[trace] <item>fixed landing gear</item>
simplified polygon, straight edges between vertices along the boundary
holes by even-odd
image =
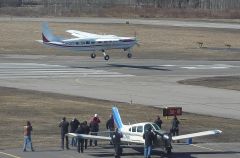
[[[167,154],[171,154],[172,152],[172,148],[171,147],[167,147],[166,150]]]
[[[107,62],[110,58],[110,56],[105,53],[105,50],[102,50],[104,57],[104,58]]]
[[[123,50],[128,52],[127,55],[128,58],[132,58],[131,48],[127,48]]]
[[[104,58],[107,62],[110,58],[110,56],[109,55],[105,55]]]
[[[92,59],[96,58],[96,54],[94,53],[92,53],[91,56]]]
[[[132,53],[128,53],[127,56],[128,58],[132,58]]]

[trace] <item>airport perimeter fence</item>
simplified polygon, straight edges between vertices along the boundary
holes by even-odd
[[[183,11],[189,10],[186,13],[190,14],[192,12],[197,11],[197,13],[204,12],[216,13],[223,12],[231,12],[232,15],[239,11],[240,7],[240,0],[0,0],[0,8],[9,7],[30,8],[34,11],[40,15],[45,14],[45,15],[70,16],[76,16],[82,13],[92,14],[101,14],[101,12],[105,12],[108,10],[110,14],[115,10],[121,14],[127,11],[133,14],[150,14],[158,14],[161,12],[167,12],[177,10],[177,15]]]

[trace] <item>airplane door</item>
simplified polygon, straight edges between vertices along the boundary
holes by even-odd
[[[139,141],[139,139],[143,139],[142,133],[143,129],[143,126],[133,126],[131,130],[132,135],[131,133],[130,138],[130,139],[134,141]]]

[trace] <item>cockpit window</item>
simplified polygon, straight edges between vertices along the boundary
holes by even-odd
[[[136,126],[135,126],[133,127],[132,128],[132,132],[136,132]]]
[[[157,124],[153,123],[152,125],[154,126],[155,130],[160,130],[160,128]]]
[[[142,133],[143,131],[143,126],[138,126],[137,128],[137,132]]]

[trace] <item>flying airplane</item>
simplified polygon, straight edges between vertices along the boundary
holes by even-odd
[[[90,51],[91,53],[91,58],[95,58],[96,57],[96,53],[97,51],[102,52],[106,61],[109,60],[110,56],[106,54],[106,50],[115,49],[123,49],[123,50],[128,52],[127,55],[128,58],[131,58],[132,56],[131,50],[133,46],[137,44],[138,45],[136,38],[137,37],[121,37],[114,35],[104,35],[96,34],[85,32],[74,30],[67,30],[65,31],[69,33],[74,37],[72,38],[66,39],[68,38],[63,38],[53,35],[52,31],[49,29],[47,21],[42,24],[42,40],[36,40],[39,42],[46,45],[56,47],[63,48],[76,51]]]
[[[172,136],[167,132],[159,128],[160,127],[156,124],[151,122],[145,122],[129,125],[125,125],[123,124],[117,107],[113,107],[112,110],[113,115],[115,123],[120,132],[124,135],[121,139],[121,142],[129,144],[139,144],[144,145],[145,140],[144,142],[143,136],[144,132],[151,127],[156,136],[156,138],[154,142],[154,147],[160,147],[164,150],[169,154],[170,154],[172,149],[172,144],[171,146],[172,141],[191,138],[204,136],[213,135],[217,135],[222,133],[222,131],[217,129],[195,133],[188,134],[176,136]],[[79,137],[85,139],[108,140],[111,141],[111,138],[106,136],[99,136],[82,134],[68,133],[67,135],[71,137]]]

